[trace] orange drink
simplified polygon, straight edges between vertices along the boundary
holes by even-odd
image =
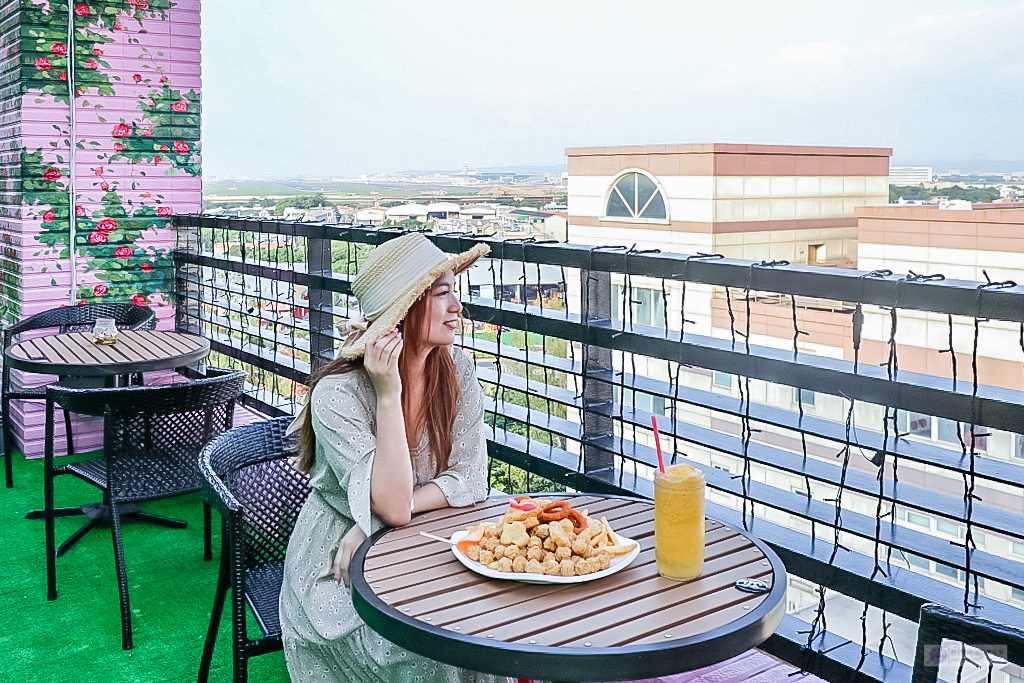
[[[663,577],[680,580],[688,580],[698,577],[701,573],[704,555],[705,513],[705,476],[700,470],[688,465],[675,465],[667,468],[665,473],[655,471],[655,551],[658,571]]]

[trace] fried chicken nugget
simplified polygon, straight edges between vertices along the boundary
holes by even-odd
[[[557,546],[554,539],[550,535],[544,539],[542,546],[545,550],[553,552]]]
[[[544,574],[544,565],[540,562],[535,559],[531,559],[526,562],[525,568],[525,572],[535,574]]]
[[[544,575],[551,575],[555,576],[560,575],[561,570],[558,562],[551,561],[543,563]]]
[[[576,574],[575,566],[572,560],[568,559],[564,559],[559,564],[559,571],[561,576],[570,577],[575,576]]]
[[[493,552],[499,544],[496,529],[494,536],[487,537],[485,531],[485,538],[481,540],[480,544],[479,544],[482,550],[487,550]]]
[[[513,572],[520,573],[524,573],[527,565],[527,558],[523,555],[519,555],[512,560],[511,568]]]
[[[557,563],[557,560],[553,551],[547,551],[544,556],[543,563],[548,564],[553,562]]]
[[[538,547],[532,547],[527,550],[526,556],[528,560],[534,560],[542,563],[545,556],[545,552],[542,548]]]
[[[530,516],[523,520],[525,527],[528,531],[537,527],[541,524],[540,523],[536,516]]]
[[[601,571],[610,567],[611,556],[606,552],[599,550],[590,558],[597,561]]]
[[[594,570],[588,559],[577,557],[573,557],[576,574],[581,576],[592,573]]]
[[[538,548],[542,548],[543,544],[543,539],[536,536],[531,536],[531,537],[527,545],[528,548],[532,548],[534,547]]]
[[[550,537],[554,542],[557,547],[566,546],[571,546],[571,542],[568,535],[568,531],[560,524],[553,523],[549,525]],[[569,526],[571,527],[571,522]]]
[[[523,522],[516,521],[505,525],[501,533],[500,541],[504,545],[526,546],[530,537]]]
[[[561,546],[556,549],[555,554],[555,559],[559,561],[570,559],[572,558],[572,550],[567,546]]]
[[[506,557],[503,557],[497,561],[497,571],[505,573],[511,573],[512,571],[513,564],[512,560]]]
[[[587,542],[579,539],[577,539],[573,544],[571,548],[572,554],[584,558],[589,558],[591,554],[591,548]]]
[[[505,556],[505,552],[506,546],[499,543],[493,550],[495,560],[499,559]]]
[[[466,549],[466,554],[468,558],[475,561],[479,561],[481,552],[481,549],[479,545],[471,545]]]
[[[525,550],[516,545],[510,545],[505,547],[504,557],[514,560],[519,557],[525,557]]]
[[[575,532],[575,528],[571,520],[566,518],[558,521],[559,526],[560,525],[567,535]]]
[[[480,563],[488,566],[495,561],[495,557],[493,552],[489,550],[483,549],[480,552],[479,561]]]
[[[532,531],[533,535],[541,539],[546,539],[549,535],[549,525],[542,523],[535,527]]]

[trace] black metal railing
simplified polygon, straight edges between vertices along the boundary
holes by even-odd
[[[537,488],[536,476],[575,490],[652,495],[651,473],[656,465],[650,418],[657,414],[670,461],[691,463],[704,469],[710,489],[709,514],[758,534],[776,550],[798,582],[814,588],[810,598],[793,586],[793,613],[809,612],[803,620],[791,615],[764,648],[831,680],[909,680],[913,646],[894,653],[891,625],[916,621],[921,603],[937,602],[1016,626],[1024,625],[1024,458],[1024,393],[978,382],[979,346],[989,334],[1014,341],[1002,349],[1014,364],[1024,360],[1024,289],[1011,283],[962,282],[927,276],[858,271],[579,245],[484,239],[449,234],[429,236],[443,251],[462,251],[479,240],[491,244],[491,261],[458,278],[468,326],[460,344],[475,357],[488,402],[493,483],[504,488]],[[291,413],[311,367],[343,343],[333,324],[358,312],[348,281],[372,246],[403,233],[395,230],[183,215],[177,219],[177,327],[209,337],[217,364],[248,370],[247,403],[268,414]],[[948,354],[952,378],[899,369],[902,328],[923,316],[949,328],[950,347],[966,345]],[[852,361],[814,353],[800,319],[824,310],[845,334]],[[783,342],[782,332],[755,336],[767,318],[793,320]],[[828,616],[841,598],[861,619]],[[939,439],[920,435],[922,424],[939,426]],[[867,340],[882,363],[868,362]]]

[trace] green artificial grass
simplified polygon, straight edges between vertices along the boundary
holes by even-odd
[[[215,591],[219,553],[219,518],[214,511],[214,560],[207,563],[202,560],[202,503],[199,494],[145,504],[143,509],[188,521],[188,529],[170,529],[128,520],[122,527],[133,619],[134,650],[121,650],[120,613],[110,527],[96,528],[57,561],[57,601],[46,600],[44,521],[24,519],[27,510],[43,507],[43,460],[26,460],[17,452],[14,459],[15,489],[0,488],[0,508],[4,517],[0,530],[0,545],[4,550],[4,570],[0,575],[0,652],[4,653],[0,678],[4,681],[81,683],[102,681],[147,682],[195,682]],[[211,683],[232,681],[229,602],[222,618],[210,676]],[[101,492],[72,476],[60,476],[54,481],[57,507],[101,501]],[[249,659],[249,682],[289,681],[282,654],[277,652]],[[55,520],[58,544],[77,529],[85,518],[78,516]],[[259,634],[253,618],[249,619],[251,635]]]

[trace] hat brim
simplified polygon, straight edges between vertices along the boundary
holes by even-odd
[[[389,333],[398,326],[416,301],[439,277],[451,270],[457,275],[467,270],[478,260],[489,253],[490,247],[486,244],[478,244],[464,252],[448,256],[448,260],[430,270],[405,291],[403,295],[385,309],[378,318],[370,323],[365,331],[354,332],[348,336],[336,355],[339,359],[354,360],[364,355],[366,342]]]

